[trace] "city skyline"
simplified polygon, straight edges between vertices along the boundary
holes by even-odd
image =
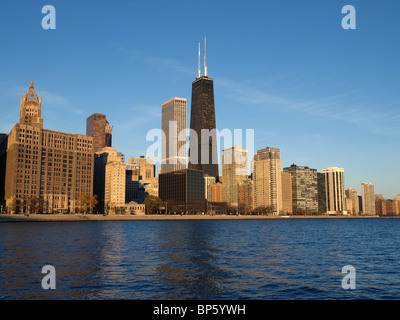
[[[321,170],[328,167],[345,168],[345,188],[355,188],[361,195],[361,182],[373,182],[376,193],[393,199],[400,189],[400,179],[396,169],[400,152],[395,140],[400,132],[398,124],[400,114],[398,106],[397,79],[399,45],[385,33],[399,24],[394,15],[396,4],[379,4],[379,11],[372,1],[354,4],[357,10],[357,29],[345,31],[340,26],[342,6],[348,3],[319,4],[314,1],[295,2],[285,1],[292,5],[256,3],[244,9],[238,2],[209,3],[197,12],[210,23],[197,25],[183,32],[178,26],[167,26],[164,31],[150,25],[169,10],[162,2],[157,3],[161,13],[150,10],[147,4],[124,4],[127,12],[118,12],[118,18],[112,19],[113,5],[103,2],[79,4],[54,3],[57,13],[57,30],[41,29],[41,6],[26,2],[21,11],[15,3],[5,3],[0,22],[3,31],[12,28],[14,34],[2,35],[3,49],[0,54],[2,60],[0,78],[1,112],[0,133],[8,133],[18,120],[19,99],[30,81],[34,81],[37,92],[43,96],[42,116],[45,128],[85,135],[86,118],[95,112],[103,113],[114,127],[113,146],[127,157],[143,155],[150,144],[144,139],[148,130],[159,127],[161,116],[160,104],[174,96],[186,98],[189,106],[191,85],[197,70],[197,43],[207,33],[208,51],[207,63],[209,76],[214,79],[215,106],[218,129],[255,128],[255,152],[268,146],[281,149],[282,168],[294,164]],[[185,24],[194,4],[189,3],[178,7]],[[122,27],[112,25],[116,20],[133,33],[128,38]],[[245,25],[251,20],[238,21],[247,14],[253,18],[251,24]],[[227,19],[226,25],[216,18],[223,16]],[[147,19],[146,28],[138,28]],[[246,109],[246,116],[236,116]],[[26,51],[26,46],[39,49]],[[127,19],[133,11],[135,19]],[[137,11],[147,13],[141,18]],[[81,38],[74,38],[79,31]]]

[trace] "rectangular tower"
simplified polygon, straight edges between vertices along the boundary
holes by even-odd
[[[162,137],[161,160],[161,172],[164,173],[177,170],[186,169],[187,156],[186,155],[186,140],[179,139],[179,134],[187,128],[186,124],[187,112],[187,99],[175,97],[162,104],[162,129],[163,133]]]
[[[344,169],[335,167],[331,167],[320,171],[325,175],[325,182],[326,204],[326,210],[328,214],[345,213],[345,200],[344,177]]]
[[[362,204],[363,212],[367,215],[374,215],[376,214],[375,209],[375,200],[374,185],[371,183],[362,183],[361,187],[362,195]]]
[[[189,152],[189,169],[202,170],[205,174],[218,178],[218,158],[217,147],[216,124],[214,98],[213,79],[207,77],[207,76],[203,76],[196,79],[192,84],[191,116],[190,123],[191,135],[190,133]]]
[[[112,129],[109,123],[106,119],[106,115],[99,113],[95,113],[88,117],[87,120],[86,131],[86,135],[93,137],[93,149],[94,153],[98,152],[104,147],[112,147]]]
[[[292,195],[293,211],[302,212],[309,214],[318,212],[318,191],[317,170],[304,166],[298,166],[294,164],[289,167],[283,169],[283,171],[291,174],[292,180]]]
[[[248,179],[247,160],[247,149],[242,148],[238,145],[233,146],[233,147],[223,150],[222,161],[222,175],[223,179],[222,190],[222,197],[223,201],[233,206],[238,207],[238,198],[239,184],[244,181]]]
[[[267,148],[256,151],[258,153],[254,155],[253,170],[253,208],[259,210],[265,210],[277,214],[282,210],[282,193],[281,168],[280,149],[267,147]]]

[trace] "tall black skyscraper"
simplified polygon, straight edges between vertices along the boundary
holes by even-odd
[[[204,67],[205,75],[201,77],[200,68],[200,44],[199,47],[199,65],[198,76],[192,84],[191,113],[190,127],[198,136],[194,137],[191,131],[189,145],[189,169],[201,170],[206,175],[213,176],[218,179],[218,160],[217,145],[216,124],[214,98],[213,80],[207,76],[206,55],[206,49],[204,57]]]

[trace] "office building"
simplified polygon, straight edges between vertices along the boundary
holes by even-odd
[[[293,212],[308,214],[314,214],[318,212],[318,186],[317,169],[311,169],[306,166],[298,166],[294,164],[289,167],[283,169],[283,172],[291,173],[292,181],[292,206]]]
[[[375,196],[374,185],[371,183],[362,183],[361,185],[362,199],[362,203],[363,213],[366,215],[376,215],[375,204]]]
[[[205,73],[203,77],[200,73],[200,50],[199,53],[199,65],[198,76],[192,84],[191,111],[190,120],[190,128],[191,130],[189,144],[189,169],[201,170],[205,174],[218,178],[218,157],[215,110],[214,97],[213,79],[207,76],[206,56],[204,56],[204,67]]]
[[[176,206],[188,214],[197,214],[205,212],[207,209],[205,198],[204,176],[202,170],[184,169],[182,170],[173,171],[166,173],[161,173],[159,176],[159,196],[163,202],[165,202],[169,208]]]
[[[277,148],[272,148],[268,147],[260,150],[254,155],[253,168],[253,208],[259,210],[266,210],[274,214],[279,214],[282,209],[282,194],[281,171],[281,167],[280,150]]]
[[[86,129],[86,135],[93,137],[93,152],[95,153],[99,151],[104,147],[112,147],[112,128],[106,118],[106,115],[99,113],[95,113],[87,118]]]
[[[186,136],[186,131],[187,127],[186,122],[186,117],[187,103],[186,99],[176,97],[167,101],[162,104],[162,129],[163,133],[161,141],[162,145],[161,152],[161,172],[164,173],[177,170],[186,169],[187,163]],[[182,132],[185,133],[184,137],[179,138],[179,136]]]
[[[93,189],[93,138],[83,135],[65,133],[43,129],[43,120],[41,116],[41,106],[42,98],[37,95],[32,81],[28,91],[22,95],[20,110],[20,122],[14,126],[8,136],[5,187],[5,199],[8,212],[61,212],[65,213],[78,211],[80,205],[79,200],[82,195],[92,196]],[[35,209],[29,204],[37,200],[39,204]]]

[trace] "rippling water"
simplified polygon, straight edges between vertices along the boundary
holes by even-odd
[[[238,220],[154,221],[31,223],[0,223],[0,299],[253,299],[400,299],[400,258],[398,254],[400,247],[400,219],[356,219]],[[44,290],[41,286],[43,275],[40,270],[48,263],[56,268],[56,290]],[[342,289],[342,266],[351,265],[356,269],[356,290],[346,290]]]

